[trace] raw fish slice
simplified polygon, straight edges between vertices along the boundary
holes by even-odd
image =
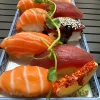
[[[40,4],[33,3],[35,2],[32,0],[20,0],[17,5],[17,7],[21,12],[25,12],[24,11],[29,9],[32,8],[40,8],[44,9],[45,8],[45,4],[44,3]]]
[[[32,66],[29,65],[25,66],[19,66],[15,68],[12,70],[4,72],[3,73],[0,77],[0,88],[6,93],[10,95],[20,96],[29,97],[34,97],[48,93],[52,87],[52,83],[47,80],[47,76],[48,70],[44,68],[36,66]]]
[[[66,2],[56,2],[56,8],[57,6],[56,11],[56,13],[55,11],[54,17],[70,17],[76,19],[82,19],[83,15],[83,14],[77,7],[70,3]],[[47,9],[48,11],[48,7],[46,7]]]
[[[96,71],[96,70],[98,66],[98,64],[96,62],[92,61],[91,61],[87,63],[82,67],[75,72],[70,75],[69,76],[66,72],[66,75],[61,78],[60,80],[56,81],[53,85],[54,91],[59,97],[63,97],[71,94],[76,91],[83,86],[89,81]]]
[[[53,41],[50,37],[46,35],[41,33],[31,32],[20,32],[22,33],[18,33],[13,36],[6,38],[3,40],[0,46],[1,48],[5,49],[6,52],[10,55],[12,55],[18,57],[28,56],[32,56],[36,54],[38,54],[47,50],[47,46],[44,44],[42,40],[46,41],[46,42],[49,46]]]
[[[82,66],[92,60],[94,60],[93,56],[89,53],[84,50],[81,49],[77,47],[69,45],[59,45],[61,46],[56,46],[54,49],[56,53],[57,57],[57,63],[58,61],[57,66],[58,64],[57,69],[60,70],[66,68],[74,67],[75,69],[75,67],[78,68],[81,66]],[[50,68],[50,67],[54,66],[54,60],[53,60],[49,58],[44,58],[46,59],[38,60],[33,59],[31,63],[31,65],[35,65],[42,66],[46,68]],[[47,52],[42,53],[36,56],[37,58],[41,57],[40,58],[45,56],[50,53],[48,52],[48,50]]]
[[[38,8],[31,8],[33,9],[26,10],[19,18],[16,25],[16,30],[18,31],[22,30],[25,31],[29,31],[42,32],[44,29],[46,16],[47,12],[45,10]]]

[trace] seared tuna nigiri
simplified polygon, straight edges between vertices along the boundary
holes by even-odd
[[[84,50],[74,46],[68,45],[62,45],[58,46],[55,46],[54,49],[55,52],[57,57],[57,63],[58,61],[57,66],[58,64],[57,69],[60,70],[66,68],[72,68],[70,67],[79,68],[81,66],[82,66],[90,61],[94,60],[93,56],[89,53]],[[50,58],[46,58],[41,60],[36,60],[34,59],[32,60],[31,65],[35,65],[42,66],[49,69],[50,67],[54,66],[54,60]],[[48,53],[49,55],[49,51],[45,51],[47,52],[44,52],[35,56],[38,58],[45,57]]]
[[[44,40],[49,46],[53,41],[50,37],[46,35],[41,33],[31,32],[20,32],[22,33],[18,33],[13,36],[9,37],[4,39],[0,45],[1,48],[5,49],[6,52],[10,55],[17,56],[15,57],[29,56],[33,55],[38,54],[47,50],[47,46],[44,44],[42,40]]]
[[[19,66],[12,70],[3,72],[3,73],[0,77],[0,88],[6,93],[11,95],[20,96],[30,97],[34,97],[48,93],[52,87],[52,83],[47,80],[47,76],[48,70],[44,68],[36,66],[32,66],[28,65],[29,66]]]
[[[29,9],[32,8],[40,8],[44,9],[45,5],[44,3],[40,4],[36,4],[33,0],[20,0],[17,5],[17,7],[21,12],[25,12],[24,11]]]
[[[26,10],[19,18],[16,25],[16,30],[19,31],[21,30],[28,31],[42,32],[44,29],[45,21],[47,12],[45,10],[38,8],[31,8],[33,9]]]

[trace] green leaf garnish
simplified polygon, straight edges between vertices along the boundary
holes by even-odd
[[[40,4],[42,3],[42,0],[34,0],[35,3]]]
[[[55,20],[50,19],[50,17],[47,17],[46,20],[46,26],[47,24],[48,28],[53,29],[57,27],[58,26],[59,28],[60,22],[59,18],[53,19]],[[55,25],[56,25],[56,26],[55,27]]]
[[[56,44],[61,45],[63,44],[63,42],[59,40]]]
[[[49,2],[49,0],[44,0],[44,2],[48,4]]]
[[[58,26],[60,25],[60,22],[59,18],[57,18],[52,21]]]
[[[51,16],[52,16],[52,11],[48,11],[48,15]]]
[[[49,58],[53,60],[55,60],[54,55],[54,53],[52,52],[48,55],[48,59]]]
[[[48,14],[52,17],[54,14],[56,10],[56,4],[53,2],[51,1],[49,2],[53,4],[49,5],[49,10]]]
[[[48,78],[49,81],[54,82],[57,80],[57,76],[56,69],[57,68],[53,67],[49,69],[47,78]]]
[[[50,96],[52,92],[52,88],[47,95],[46,98],[46,100],[50,100]]]
[[[52,5],[49,5],[49,9],[50,11],[54,11],[55,7],[54,4],[50,4]]]
[[[53,24],[51,19],[48,17],[46,19],[46,26],[47,24],[48,28],[53,29],[55,28],[54,24]]]

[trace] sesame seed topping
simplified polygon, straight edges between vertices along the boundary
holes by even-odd
[[[75,29],[75,30],[81,27],[82,25],[84,28],[84,25],[78,21],[69,17],[59,17],[60,23],[59,27],[69,25],[73,26],[71,27]]]

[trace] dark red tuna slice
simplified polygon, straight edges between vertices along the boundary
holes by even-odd
[[[83,15],[83,14],[77,7],[70,3],[64,2],[56,2],[56,8],[57,6],[56,11],[56,13],[55,11],[54,17],[70,17],[76,19],[82,19]],[[46,7],[47,9],[49,8],[47,7]]]
[[[67,67],[71,67],[73,66],[78,68],[82,66],[90,61],[94,60],[93,56],[89,53],[77,47],[73,46],[63,45],[59,45],[61,46],[56,46],[54,49],[57,55],[58,67],[57,65],[58,69],[62,69]],[[54,66],[54,60],[53,60],[49,58],[44,58],[46,59],[39,60],[35,60],[33,59],[31,63],[31,65],[41,66],[42,67],[49,68]],[[47,52],[45,52],[41,54],[36,56],[37,57],[43,57],[47,55],[48,54],[49,54],[48,50]]]

